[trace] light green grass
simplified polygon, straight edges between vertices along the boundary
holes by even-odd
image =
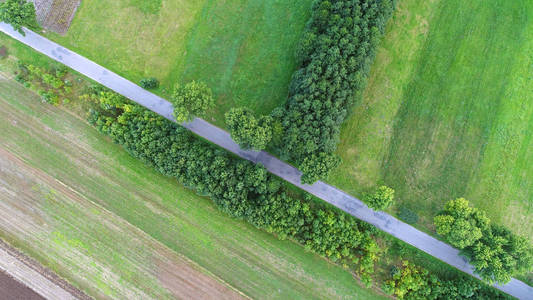
[[[261,114],[268,113],[286,100],[290,78],[296,67],[294,55],[297,43],[310,14],[312,0],[233,0],[227,1],[205,0],[190,1],[182,0],[163,0],[159,11],[154,10],[158,1],[119,0],[115,1],[94,0],[83,2],[66,36],[47,34],[50,38],[135,82],[144,77],[155,77],[159,79],[163,88],[156,92],[166,95],[175,84],[195,80],[205,81],[213,90],[218,101],[211,120],[221,127],[224,123],[223,114],[230,108],[236,106],[246,106]]]
[[[531,239],[533,235],[533,168],[533,66],[533,3],[529,1],[478,0],[466,2],[458,0],[438,1],[401,0],[379,50],[364,97],[343,128],[341,145],[337,151],[344,161],[329,182],[358,196],[373,186],[384,183],[396,189],[398,205],[406,205],[420,215],[419,228],[432,230],[432,218],[443,206],[446,201],[458,197],[466,197],[477,207],[486,211],[494,222],[508,226],[515,232]]]
[[[0,126],[3,130],[1,140],[4,148],[18,155],[30,165],[48,174],[94,203],[102,206],[176,252],[190,259],[244,293],[254,298],[299,299],[318,299],[341,298],[373,299],[382,298],[371,291],[359,286],[350,273],[305,250],[301,246],[289,241],[280,241],[270,234],[256,229],[246,223],[234,220],[219,211],[209,199],[198,196],[135,159],[89,126],[81,119],[64,110],[40,103],[36,96],[29,97],[11,81],[10,87],[0,89],[3,111],[19,120],[15,127],[10,117],[0,118]],[[73,234],[66,240],[75,240],[77,234]],[[61,268],[53,268],[60,272]]]

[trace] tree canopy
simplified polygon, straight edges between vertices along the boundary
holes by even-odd
[[[174,116],[179,124],[180,123],[191,121],[195,117],[201,117],[205,116],[205,113],[214,106],[214,101],[212,92],[208,86],[202,82],[192,81],[183,86],[176,86],[171,97],[171,101],[174,106]]]
[[[481,276],[484,280],[490,283],[508,283],[513,275],[523,274],[533,269],[533,250],[525,238],[514,234],[504,227],[492,224],[484,212],[469,206],[468,201],[463,198],[448,201],[442,212],[433,219],[438,233],[444,237],[450,244],[462,250],[471,260],[471,264],[475,267],[475,272]]]
[[[264,150],[272,138],[272,118],[268,116],[263,116],[258,119],[255,117],[252,111],[246,108],[233,108],[225,114],[226,123],[231,134],[232,139],[242,147],[246,149]]]
[[[367,195],[364,199],[367,205],[371,208],[375,210],[383,210],[389,207],[393,204],[394,196],[394,190],[386,186],[381,186],[375,190],[374,193]]]

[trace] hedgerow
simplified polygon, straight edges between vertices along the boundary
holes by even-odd
[[[383,289],[388,293],[395,296],[400,299],[423,299],[427,300],[448,299],[511,299],[513,298],[471,278],[462,275],[450,280],[443,279],[431,274],[425,269],[415,265],[407,261],[402,261],[401,266],[395,266],[391,272],[391,278],[385,282]]]
[[[313,6],[311,19],[308,24],[297,54],[300,65],[291,82],[288,100],[281,118],[284,131],[283,139],[279,145],[281,158],[293,161],[299,166],[308,156],[334,152],[339,140],[340,127],[354,101],[364,88],[370,64],[375,56],[375,48],[394,7],[394,0],[317,0]]]
[[[131,104],[121,97],[109,97],[109,91],[94,89],[89,98],[97,101],[100,105],[91,111],[89,121],[100,131],[112,137],[113,141],[122,145],[132,155],[155,167],[163,174],[177,178],[184,185],[195,189],[199,194],[209,196],[221,210],[236,218],[244,219],[257,227],[276,234],[281,239],[290,238],[304,245],[307,249],[340,263],[354,266],[365,282],[370,283],[375,261],[379,258],[380,249],[373,236],[374,228],[331,208],[312,203],[308,200],[292,197],[285,190],[280,180],[269,174],[265,168],[232,156],[227,152],[197,138],[184,128],[165,119],[135,104]]]

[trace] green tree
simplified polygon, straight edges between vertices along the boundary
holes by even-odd
[[[449,243],[458,248],[463,249],[473,244],[483,236],[482,231],[489,227],[489,220],[484,213],[474,208],[470,207],[468,201],[463,198],[457,198],[459,199],[449,201],[445,206],[445,210],[434,218],[434,222],[438,234],[444,237]]]
[[[364,198],[367,205],[371,208],[375,210],[383,210],[389,207],[393,204],[394,196],[395,191],[393,189],[386,186],[381,186],[375,190],[374,193],[368,195]]]
[[[22,29],[23,25],[24,26],[34,30],[39,30],[40,28],[37,22],[36,18],[36,14],[34,5],[32,1],[20,0],[7,0],[0,4],[0,21],[11,24],[14,29],[23,35],[26,35]]]
[[[206,84],[202,82],[192,81],[183,86],[177,86],[172,94],[171,101],[174,106],[174,116],[179,123],[190,121],[195,117],[201,117],[205,116],[205,113],[214,106],[214,101],[212,92]]]
[[[326,179],[329,175],[331,171],[337,167],[340,163],[340,158],[334,154],[322,152],[317,155],[313,154],[305,158],[303,162],[300,166],[300,171],[303,173],[300,181],[304,184],[311,184],[315,182],[320,179]]]
[[[225,114],[226,122],[230,131],[233,140],[242,147],[246,149],[264,150],[272,138],[272,118],[269,116],[263,116],[258,119],[255,117],[252,111],[246,108],[234,108]]]
[[[428,284],[429,276],[428,271],[412,264],[407,261],[403,261],[401,267],[393,270],[392,278],[385,283],[384,290],[388,293],[394,295],[398,298],[401,299],[405,298],[408,294],[416,294],[423,297],[418,298],[421,299],[426,299],[431,292],[431,289]]]

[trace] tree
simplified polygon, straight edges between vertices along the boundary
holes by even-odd
[[[212,93],[208,86],[202,82],[192,81],[183,86],[177,86],[174,90],[171,101],[174,106],[174,116],[177,122],[179,123],[191,121],[195,117],[201,117],[205,116],[205,113],[214,106],[214,101]]]
[[[337,167],[340,163],[340,158],[334,154],[322,152],[317,155],[313,154],[305,158],[303,162],[300,166],[300,170],[303,173],[300,181],[304,184],[311,184],[315,182],[320,179],[326,179],[329,175],[331,171]]]
[[[395,191],[393,189],[386,186],[381,186],[375,190],[374,193],[366,196],[365,199],[366,204],[371,208],[375,210],[384,210],[392,205],[394,199],[394,195]]]
[[[268,116],[263,116],[258,119],[257,120],[252,111],[246,108],[233,108],[225,114],[226,122],[230,131],[233,140],[242,147],[246,149],[262,150],[266,148],[272,137],[272,118]]]
[[[428,280],[436,280],[436,278],[430,278],[428,271],[412,264],[407,261],[403,261],[401,267],[393,270],[392,278],[385,283],[384,289],[387,293],[395,295],[401,300],[411,293],[420,296],[420,299],[426,299],[431,293],[431,289],[428,283]]]
[[[438,234],[442,236],[451,244],[459,249],[463,249],[473,244],[483,236],[482,231],[487,229],[489,225],[489,220],[484,213],[474,208],[470,207],[468,201],[463,198],[457,198],[459,199],[449,201],[445,206],[444,211],[435,217],[434,221],[436,228]]]
[[[7,0],[0,4],[0,21],[11,24],[13,28],[21,34],[26,35],[22,29],[23,26],[36,30],[40,29],[36,19],[36,14],[34,5],[32,1],[20,0]]]
[[[151,77],[153,78],[145,78],[141,79],[140,84],[141,87],[145,89],[154,89],[158,87],[159,85],[159,81],[155,78]]]

